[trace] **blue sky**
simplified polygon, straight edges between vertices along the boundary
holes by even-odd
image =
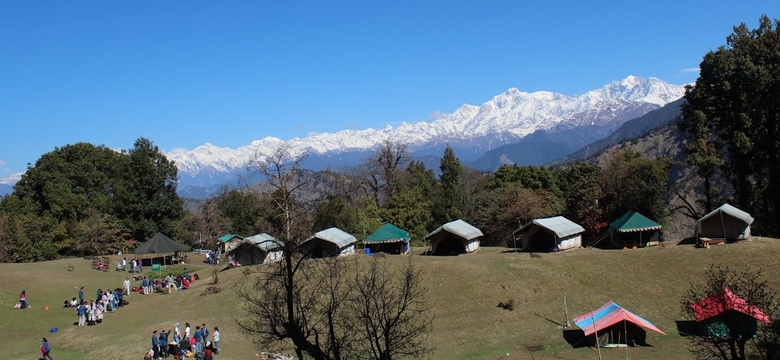
[[[694,81],[703,54],[724,44],[734,25],[744,22],[753,28],[761,14],[780,18],[780,1],[404,1],[10,1],[0,1],[0,177],[21,171],[53,148],[82,141],[117,148],[130,148],[137,137],[145,136],[165,151],[180,148],[192,149],[207,142],[235,148],[267,136],[289,139],[313,133],[386,126],[427,120],[434,111],[451,112],[464,103],[480,104],[513,86],[523,91],[548,90],[574,96],[630,75],[660,78],[676,85]]]

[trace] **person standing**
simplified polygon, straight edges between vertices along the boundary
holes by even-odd
[[[134,260],[131,260],[131,273],[135,273],[136,271],[136,259],[132,259]]]
[[[126,271],[127,262],[126,257],[123,257],[122,264],[122,271]]]
[[[148,281],[145,275],[142,280],[142,294],[146,294],[147,292]]]
[[[220,338],[220,334],[219,330],[217,326],[215,326],[213,335],[212,336],[212,342],[215,350],[215,354],[219,355],[220,351],[219,342]]]
[[[130,283],[129,277],[126,277],[126,278],[123,283],[123,286],[125,295],[129,295],[130,291],[131,281]]]
[[[200,326],[196,326],[196,329],[194,333],[195,342],[196,348],[196,352],[202,352],[202,338],[202,332]]]
[[[84,299],[84,287],[82,286],[79,291],[78,296],[79,294],[79,303],[83,303]]]
[[[204,322],[201,326],[202,338],[202,343],[204,344],[204,348],[206,343],[209,339],[209,331],[206,326]]]
[[[189,323],[185,323],[185,332],[184,336],[189,342],[191,335],[191,328]]]
[[[160,356],[160,346],[159,339],[157,335],[157,331],[155,330],[154,329],[152,336],[152,349],[154,354],[153,358],[157,360]]]
[[[78,306],[77,310],[78,318],[78,326],[85,326],[86,322],[86,314],[87,312],[85,304],[82,300]]]
[[[42,338],[41,353],[41,359],[44,359],[53,360],[51,356],[50,357],[51,348],[46,338]]]

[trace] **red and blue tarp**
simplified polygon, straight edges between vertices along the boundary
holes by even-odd
[[[667,335],[649,321],[629,311],[612,301],[611,300],[598,309],[574,318],[575,324],[583,330],[585,336],[587,336],[607,328],[623,321],[627,321],[646,329],[665,335]]]

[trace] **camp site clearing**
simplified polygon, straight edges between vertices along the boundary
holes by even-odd
[[[761,269],[775,291],[780,289],[779,240],[754,237],[751,241],[700,248],[674,244],[629,250],[602,250],[585,248],[536,256],[506,248],[484,247],[473,253],[456,256],[422,256],[426,249],[413,248],[410,255],[374,257],[357,252],[353,257],[358,261],[383,261],[402,265],[410,259],[422,270],[430,304],[435,316],[434,327],[428,341],[435,347],[429,359],[595,359],[598,355],[593,347],[575,347],[566,340],[560,325],[565,322],[562,294],[565,287],[571,329],[578,329],[573,318],[597,309],[610,301],[651,322],[666,335],[651,331],[646,332],[647,346],[601,349],[603,359],[692,359],[686,339],[678,333],[675,320],[683,320],[679,303],[692,281],[701,281],[702,275],[713,264],[729,265],[734,268]],[[223,290],[217,294],[201,295],[210,281],[211,267],[203,263],[187,265],[191,273],[198,273],[202,279],[193,283],[191,289],[171,294],[131,295],[127,306],[105,316],[104,324],[80,328],[72,325],[76,320],[75,310],[62,308],[63,300],[77,296],[78,286],[84,286],[89,299],[100,288],[120,286],[127,273],[91,270],[89,259],[64,259],[30,264],[0,264],[0,315],[5,322],[0,329],[0,339],[5,359],[36,359],[41,338],[46,336],[53,347],[52,356],[57,359],[137,359],[149,348],[152,330],[172,329],[175,322],[218,326],[222,334],[220,359],[252,359],[262,351],[277,350],[291,354],[290,348],[257,349],[247,335],[240,332],[233,319],[242,315],[234,287],[247,283],[242,267],[221,271],[219,285]],[[23,289],[32,308],[20,310],[12,308]],[[505,310],[496,305],[514,299],[514,311]],[[182,271],[181,265],[162,268],[163,275],[170,270]],[[113,255],[112,264],[119,258]]]

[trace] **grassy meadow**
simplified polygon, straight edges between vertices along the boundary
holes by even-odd
[[[602,349],[604,359],[692,359],[686,347],[686,339],[677,334],[675,320],[681,320],[679,301],[691,282],[697,281],[711,264],[729,264],[733,267],[761,268],[774,288],[780,291],[780,244],[777,240],[757,238],[753,241],[698,249],[688,245],[612,251],[584,249],[532,258],[526,253],[516,253],[504,248],[483,248],[477,253],[453,257],[434,257],[410,255],[423,272],[435,318],[429,340],[435,347],[431,359],[597,359],[595,348],[572,348],[556,324],[564,321],[562,290],[565,285],[570,319],[612,300],[652,322],[668,335],[647,332],[649,347]],[[97,288],[120,287],[127,273],[104,272],[91,269],[89,259],[63,259],[31,264],[0,264],[0,344],[6,359],[37,359],[41,337],[47,337],[53,348],[52,355],[55,359],[140,359],[150,344],[152,330],[172,329],[174,323],[206,324],[211,330],[218,325],[222,334],[220,359],[253,359],[262,350],[280,350],[292,353],[289,349],[256,349],[249,338],[236,327],[234,319],[240,315],[238,298],[233,288],[247,281],[243,271],[238,268],[221,272],[219,286],[224,290],[217,294],[201,295],[211,281],[211,267],[204,264],[188,264],[191,273],[198,273],[202,280],[194,282],[191,289],[173,294],[132,295],[127,299],[131,305],[105,315],[103,324],[79,328],[73,324],[77,319],[74,308],[62,309],[63,300],[77,296],[79,286],[84,286],[86,298],[94,298]],[[23,289],[32,308],[21,310],[12,308]],[[514,311],[503,310],[496,305],[514,298]],[[376,259],[401,264],[407,260],[406,256]],[[359,261],[371,261],[366,255],[356,255]],[[74,265],[74,272],[67,271],[68,264]],[[55,334],[48,331],[53,327],[60,329]],[[144,275],[152,270],[145,266]]]

